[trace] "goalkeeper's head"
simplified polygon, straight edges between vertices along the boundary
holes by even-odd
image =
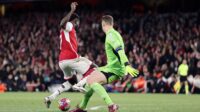
[[[113,28],[114,20],[112,16],[110,15],[105,15],[103,16],[102,17],[101,23],[102,27],[102,28],[105,33],[110,29]]]
[[[76,29],[77,28],[78,28],[80,24],[80,17],[77,15],[79,14],[73,13],[71,16],[69,21],[72,22]]]

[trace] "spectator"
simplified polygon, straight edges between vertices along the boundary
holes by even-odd
[[[154,13],[139,14],[129,13],[124,13],[121,11],[116,10],[109,13],[111,13],[116,18],[117,28],[120,31],[125,42],[125,50],[132,65],[140,70],[141,75],[138,80],[142,79],[146,85],[145,92],[173,92],[173,84],[176,82],[175,75],[178,69],[178,65],[185,59],[187,60],[189,68],[188,75],[196,76],[200,71],[199,69],[200,55],[197,51],[198,51],[199,46],[198,42],[200,37],[200,25],[198,21],[198,15],[196,12],[190,13],[166,13],[162,14]],[[6,85],[8,91],[27,91],[25,90],[34,91],[44,91],[53,84],[59,84],[63,82],[63,75],[57,64],[57,59],[59,52],[59,31],[58,24],[64,12],[30,12],[32,13],[10,14],[0,18],[0,78]],[[80,55],[85,56],[100,66],[105,65],[106,59],[104,51],[104,35],[101,29],[99,21],[102,14],[102,10],[96,11],[81,10],[80,12],[81,24],[78,32],[79,50]],[[116,82],[109,86],[109,91],[125,92],[133,92],[135,88],[133,83],[138,79],[126,78],[126,76],[122,82]],[[125,16],[121,16],[122,12]]]
[[[0,93],[2,93],[6,91],[7,89],[4,83],[2,83],[1,79],[0,81]]]

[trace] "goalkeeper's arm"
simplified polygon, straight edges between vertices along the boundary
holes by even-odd
[[[120,62],[121,64],[126,66],[129,65],[128,59],[124,51],[121,46],[117,48],[114,50],[118,53],[120,60]]]
[[[120,59],[120,63],[123,64],[121,65],[126,67],[126,72],[128,72],[132,77],[133,75],[133,77],[138,75],[139,74],[138,70],[137,70],[133,68],[132,67],[128,61],[128,59],[124,51],[121,46],[116,49],[115,50],[118,54]]]
[[[126,67],[126,72],[127,72],[131,75],[133,76],[137,76],[139,72],[137,72],[139,71],[131,67],[128,61],[128,59],[126,55],[125,56],[124,48],[123,48],[121,43],[119,39],[116,38],[118,37],[114,38],[112,33],[109,34],[108,35],[107,40],[109,44],[110,44],[115,52],[116,53],[118,54],[120,63],[121,63],[121,65]]]

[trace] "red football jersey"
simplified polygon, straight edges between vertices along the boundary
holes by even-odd
[[[75,29],[72,23],[71,22],[67,22],[65,28],[66,29],[61,29],[60,34],[60,50],[59,61],[70,59],[78,58],[79,56],[77,52],[78,48],[77,42],[77,38]]]

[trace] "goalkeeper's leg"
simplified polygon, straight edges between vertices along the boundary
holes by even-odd
[[[80,104],[79,103],[78,108],[74,109],[68,112],[78,112],[78,111],[82,112],[86,112],[85,110],[89,100],[93,93],[96,92],[105,102],[108,106],[109,110],[109,112],[116,112],[118,109],[118,105],[114,104],[113,102],[104,88],[101,84],[106,84],[107,82],[110,83],[114,81],[119,79],[119,77],[112,74],[106,73],[104,73],[104,74],[98,71],[95,71],[91,73],[87,78],[87,83],[85,88],[87,92],[86,93],[84,96],[84,98]],[[109,77],[106,77],[107,76]]]
[[[104,74],[96,70],[97,71],[92,72],[92,74],[88,76],[87,80],[87,84],[89,84],[90,88],[100,96],[108,106],[109,110],[109,112],[116,112],[118,109],[118,105],[114,104],[110,97],[104,88],[101,84],[105,84],[108,83],[109,78],[111,75],[107,77],[106,78],[106,74]]]
[[[95,92],[88,86],[90,85],[86,85],[85,88],[87,90],[86,94],[85,94],[83,99],[79,105],[78,107],[81,109],[84,109],[82,110],[86,109],[87,105],[89,101],[89,100],[93,94]]]
[[[93,94],[94,92],[87,83],[85,86],[85,90],[87,91],[84,96],[83,100],[81,102],[77,107],[77,108],[71,110],[68,112],[87,112],[86,109],[87,105],[89,101],[89,100]]]
[[[112,105],[113,103],[113,102],[104,88],[101,84],[106,84],[107,82],[107,80],[104,74],[98,71],[94,71],[93,73],[92,71],[92,74],[88,76],[87,81],[87,83],[93,91],[97,93],[105,102],[107,105]]]

